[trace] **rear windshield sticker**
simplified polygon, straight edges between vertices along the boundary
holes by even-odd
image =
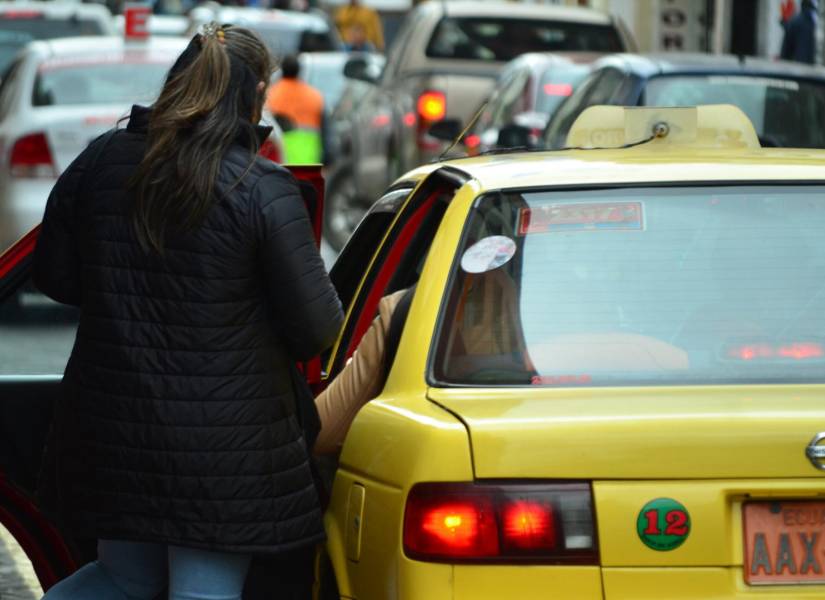
[[[468,248],[464,253],[461,259],[461,268],[468,273],[482,273],[493,270],[507,263],[514,255],[517,249],[516,244],[513,240],[505,236],[489,236],[480,240]]]
[[[641,230],[643,226],[643,208],[641,202],[612,202],[610,203],[591,203],[551,205],[521,209],[518,222],[518,235],[538,233],[578,231],[625,230]]]

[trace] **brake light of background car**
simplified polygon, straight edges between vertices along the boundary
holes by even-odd
[[[13,177],[28,178],[56,178],[58,174],[52,156],[47,139],[44,133],[33,133],[18,139],[13,144],[10,155],[10,172]]]
[[[259,155],[272,161],[278,163],[280,163],[282,159],[280,152],[277,146],[270,139],[266,139],[260,147],[259,151]]]
[[[417,108],[421,120],[431,122],[442,120],[446,115],[446,97],[443,92],[430,90],[424,92],[418,97]]]
[[[568,83],[564,83],[556,84],[552,83],[544,84],[543,89],[544,93],[549,96],[557,96],[566,97],[571,95],[573,91],[572,85]]]
[[[0,14],[0,18],[5,19],[29,19],[42,18],[44,13],[34,10],[27,10],[23,9],[21,10],[12,10],[4,11]]]
[[[586,483],[544,484],[479,485],[471,483],[427,483],[414,486],[408,496],[404,521],[404,546],[406,554],[414,559],[437,562],[544,562],[580,564],[598,564],[590,488]]]

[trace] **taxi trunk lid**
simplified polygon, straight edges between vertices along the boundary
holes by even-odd
[[[475,473],[477,478],[670,479],[820,477],[825,482],[825,472],[816,470],[806,455],[806,448],[816,433],[825,430],[825,386],[776,386],[723,386],[713,387],[549,389],[514,388],[494,390],[474,389],[431,389],[429,398],[457,415],[467,426],[472,443]]]

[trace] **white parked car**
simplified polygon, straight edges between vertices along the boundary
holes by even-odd
[[[48,39],[83,36],[106,36],[115,34],[113,18],[108,8],[100,4],[73,2],[15,2],[0,2],[0,75],[4,72],[18,51],[30,41]]]
[[[41,220],[48,195],[58,176],[91,141],[127,117],[132,103],[151,104],[160,90],[167,72],[189,41],[185,38],[154,37],[142,43],[126,42],[120,37],[95,38],[73,38],[32,42],[17,56],[0,88],[0,247],[7,247]],[[277,162],[283,156],[280,130],[276,128],[261,153]]]

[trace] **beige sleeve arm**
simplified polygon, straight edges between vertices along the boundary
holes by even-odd
[[[315,454],[331,453],[340,450],[347,432],[359,409],[370,400],[379,394],[384,385],[383,367],[385,351],[385,341],[393,310],[403,294],[402,291],[383,298],[379,305],[379,313],[361,340],[351,359],[341,372],[315,400],[321,423],[321,429],[313,449]]]

